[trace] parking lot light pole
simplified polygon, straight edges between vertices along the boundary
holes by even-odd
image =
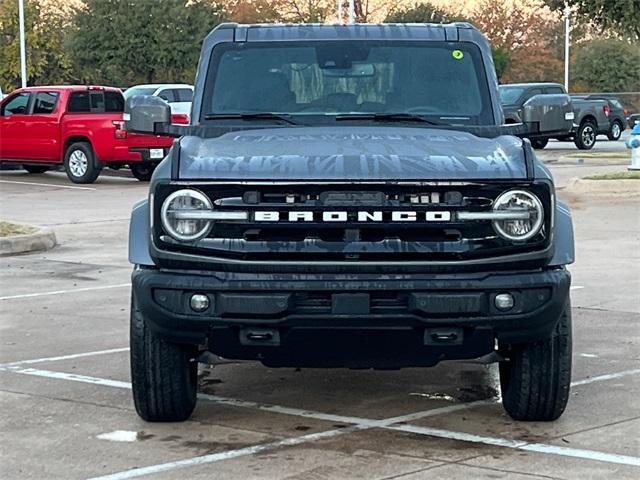
[[[349,24],[353,24],[355,20],[355,6],[354,4],[355,0],[349,0]]]
[[[343,23],[343,0],[338,0],[338,8],[337,15],[338,23],[341,24]]]
[[[565,3],[565,34],[564,57],[564,82],[565,90],[569,93],[569,60],[570,38],[570,14],[571,12],[568,3]]]
[[[27,86],[26,65],[25,33],[24,14],[24,0],[18,0],[19,8],[19,31],[20,51],[21,73],[21,85],[23,89]]]

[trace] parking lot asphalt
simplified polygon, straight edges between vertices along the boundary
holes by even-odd
[[[93,185],[75,186],[58,172],[35,175],[12,171],[0,174],[0,214],[1,218],[54,227],[60,245],[47,252],[0,258],[0,478],[9,479],[157,478],[162,479],[424,479],[534,479],[634,479],[640,477],[640,224],[639,198],[577,196],[560,189],[558,194],[573,206],[578,261],[572,266],[574,339],[573,384],[568,410],[558,421],[549,423],[513,422],[500,407],[495,366],[450,361],[431,369],[381,371],[269,369],[253,362],[229,362],[200,368],[200,401],[192,419],[184,423],[150,424],[138,419],[131,400],[128,355],[129,284],[131,267],[127,262],[127,226],[131,205],[146,195],[146,185],[124,176],[103,176]],[[577,152],[569,145],[552,142],[541,154],[563,187],[571,176],[620,168],[626,160],[562,159],[560,155]],[[602,151],[620,151],[620,143],[600,143]]]

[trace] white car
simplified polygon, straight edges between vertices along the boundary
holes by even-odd
[[[182,84],[145,84],[131,87],[123,92],[125,99],[137,95],[147,95],[158,96],[167,102],[170,106],[172,114],[185,114],[190,116],[194,85]]]

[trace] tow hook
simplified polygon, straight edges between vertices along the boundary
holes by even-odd
[[[241,345],[254,346],[280,346],[280,335],[278,329],[250,328],[240,329],[239,338]]]

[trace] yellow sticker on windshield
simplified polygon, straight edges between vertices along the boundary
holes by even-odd
[[[458,49],[452,51],[452,55],[454,59],[460,60],[464,57],[464,53],[460,50],[456,50]]]

